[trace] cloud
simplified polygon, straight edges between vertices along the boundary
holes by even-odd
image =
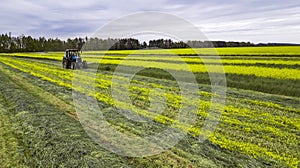
[[[280,1],[278,0],[263,0],[265,1],[253,0],[244,1],[236,0],[230,0],[226,1],[220,0],[204,0],[200,1],[186,0],[155,0],[149,1],[127,0],[114,1],[106,0],[84,0],[43,0],[2,0],[0,8],[1,23],[0,28],[0,33],[11,32],[15,35],[25,34],[27,35],[66,38],[70,37],[90,35],[100,27],[108,23],[113,20],[132,13],[147,11],[155,11],[169,13],[185,19],[195,25],[208,36],[209,39],[218,40],[231,40],[261,42],[291,42],[300,43],[300,33],[299,29],[300,25],[300,2],[293,0]]]

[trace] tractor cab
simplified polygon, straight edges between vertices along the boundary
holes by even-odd
[[[71,60],[73,60],[77,62],[81,60],[79,60],[80,56],[80,55],[77,49],[67,49],[65,53],[65,58]]]
[[[80,54],[78,50],[76,49],[67,49],[65,52],[65,56],[64,54],[62,65],[63,63],[63,68],[68,69],[76,69],[85,68],[83,69],[87,68],[87,64],[86,61],[82,61],[82,57],[81,59]]]

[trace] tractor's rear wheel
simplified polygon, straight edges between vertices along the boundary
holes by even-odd
[[[80,63],[76,63],[75,65],[76,69],[80,69],[81,68]]]
[[[76,69],[76,64],[77,63],[73,62],[71,64],[71,69],[74,70]]]
[[[87,62],[85,61],[83,61],[82,65],[83,69],[87,69],[88,67],[87,66]]]

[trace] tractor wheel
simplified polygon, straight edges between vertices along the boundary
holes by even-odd
[[[67,61],[67,69],[70,69],[71,67],[71,63]]]
[[[87,62],[85,61],[83,61],[82,65],[83,69],[87,69],[88,67],[87,66]]]
[[[76,63],[75,65],[76,69],[80,69],[81,68],[80,63]]]
[[[73,61],[71,64],[71,69],[74,70],[77,68],[76,65],[75,61],[74,63]]]
[[[64,69],[68,69],[67,62],[65,61],[63,61],[62,65]]]

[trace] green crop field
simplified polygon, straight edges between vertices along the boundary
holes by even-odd
[[[0,76],[2,81],[0,85],[0,157],[1,167],[300,167],[300,47],[250,47],[246,48],[189,49],[153,50],[83,51],[82,58],[88,62],[89,69],[71,70],[62,68],[62,62],[63,52],[35,53],[0,53]],[[117,130],[128,135],[146,136],[158,133],[167,128],[175,128],[187,135],[174,146],[157,155],[145,157],[132,157],[119,155],[105,149],[91,139],[81,126],[73,103],[72,91],[77,93],[95,98],[107,122]],[[219,106],[210,99],[221,95],[212,92],[210,74],[219,74],[225,72],[227,85],[226,102],[216,129],[203,143],[197,139],[203,133],[202,128],[207,117],[211,106]],[[189,106],[199,105],[199,109],[195,113],[195,122],[189,125],[178,120],[176,116],[181,107],[181,101],[185,98],[180,95],[180,89],[175,79],[168,71],[183,74],[190,72],[194,75],[199,87],[199,93],[188,93],[192,95],[199,95],[202,99],[187,101]],[[117,92],[127,88],[122,82],[114,82],[115,72],[118,68],[122,70],[122,75],[117,76],[118,81],[130,82],[129,92],[132,103],[128,104],[112,99],[111,86],[117,86]],[[165,110],[159,114],[149,110],[150,102],[157,97],[165,97]],[[131,109],[136,108],[135,113],[141,117],[148,118],[150,122],[142,123],[128,119],[122,113],[122,109]],[[135,68],[143,69],[131,79],[128,74]],[[182,81],[189,81],[189,77],[181,76]],[[220,55],[221,61],[214,56],[216,52]],[[74,86],[73,79],[77,79],[78,84]],[[93,86],[96,92],[88,89]],[[93,69],[97,70],[95,79]]]

